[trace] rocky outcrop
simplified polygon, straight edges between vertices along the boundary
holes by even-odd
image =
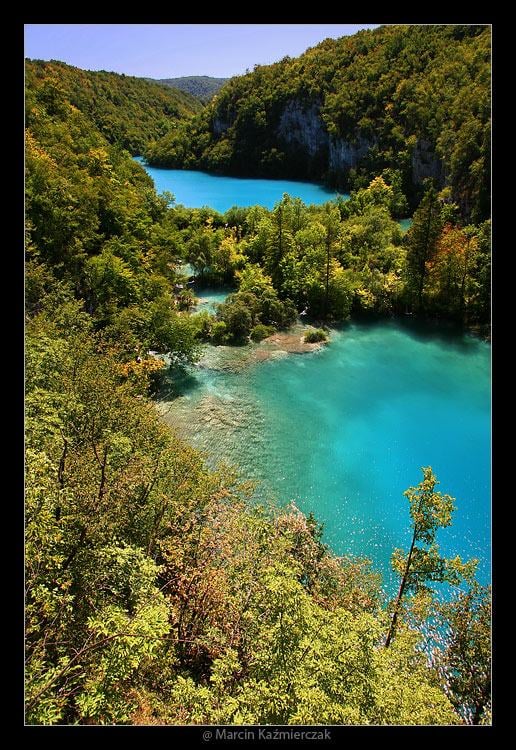
[[[212,130],[214,135],[218,138],[228,130],[230,126],[230,123],[224,119],[218,116],[213,118],[212,125]]]
[[[337,137],[331,136],[329,142],[329,170],[335,173],[346,172],[350,169],[355,167],[365,155],[371,146],[371,142],[363,138],[359,138],[354,142],[347,141]]]
[[[306,159],[307,164],[316,165],[316,171],[325,172],[342,178],[349,170],[358,166],[372,146],[377,143],[375,138],[368,139],[361,137],[346,139],[329,133],[321,116],[322,101],[307,103],[294,99],[286,103],[281,112],[274,134],[281,149],[297,158]],[[436,154],[432,144],[423,138],[417,140],[412,155],[412,179],[414,184],[420,184],[427,178],[432,177],[442,187],[445,183],[446,178],[444,166],[441,160]],[[215,115],[212,122],[212,130],[215,137],[219,138],[229,129],[232,123],[220,115]]]
[[[373,142],[360,137],[355,141],[347,140],[328,134],[320,113],[321,102],[315,102],[308,105],[304,105],[293,99],[285,107],[282,112],[276,134],[282,143],[301,151],[311,159],[321,156],[328,172],[344,174],[351,168],[356,166],[365,155]]]
[[[303,151],[311,158],[328,150],[329,137],[320,115],[320,103],[316,102],[306,106],[293,99],[286,105],[281,115],[276,134],[281,141]]]
[[[443,187],[445,182],[445,172],[443,163],[435,153],[430,142],[420,138],[416,143],[412,155],[412,178],[414,184],[420,184],[425,178],[432,178],[436,180],[440,187]]]

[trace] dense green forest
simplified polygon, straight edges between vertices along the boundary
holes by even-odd
[[[209,101],[229,79],[225,78],[219,78],[208,76],[184,76],[179,78],[157,79],[158,83],[178,89],[192,95],[201,101],[205,103]]]
[[[410,231],[403,236],[394,217],[404,211],[405,194],[396,174],[374,174],[350,199],[310,208],[286,195],[271,212],[259,207],[218,212],[169,205],[170,196],[157,196],[148,175],[131,157],[159,130],[166,101],[177,102],[169,128],[191,113],[162,88],[121,76],[87,73],[56,63],[30,63],[26,80],[26,713],[28,724],[332,723],[353,724],[454,724],[490,722],[490,591],[474,582],[474,562],[440,557],[435,534],[452,522],[453,499],[437,491],[431,468],[407,480],[407,526],[414,532],[411,551],[393,550],[393,564],[401,579],[397,600],[386,602],[378,577],[366,560],[335,556],[322,542],[320,524],[291,507],[280,509],[255,504],[252,485],[238,480],[231,466],[208,471],[200,456],[160,422],[152,400],[164,363],[149,352],[167,353],[175,368],[196,360],[203,342],[238,343],[290,325],[300,310],[324,324],[355,314],[391,314],[409,309],[476,324],[489,321],[490,223],[465,224],[451,194],[427,183]],[[199,281],[233,286],[235,290],[215,316],[191,313],[194,296],[181,269],[189,261]],[[432,593],[438,581],[461,587],[460,593],[444,604]]]
[[[116,144],[136,154],[141,153],[149,142],[165,135],[175,128],[180,120],[190,117],[203,108],[196,99],[184,92],[139,78],[103,71],[87,71],[56,61],[27,60],[25,70],[27,98],[26,107],[27,124],[30,128],[32,114],[36,116],[39,108],[44,107],[50,116],[62,116],[58,111],[61,102],[65,101],[87,115],[111,144]]]
[[[426,177],[433,177],[441,188],[448,184],[464,218],[477,222],[490,218],[490,28],[485,26],[413,25],[408,26],[385,26],[336,40],[328,39],[297,58],[287,58],[270,66],[257,66],[249,74],[232,78],[193,122],[150,145],[145,153],[149,163],[180,168],[200,168],[229,174],[330,180],[344,189],[365,188],[376,175],[396,175],[412,207],[421,198],[421,184]]]

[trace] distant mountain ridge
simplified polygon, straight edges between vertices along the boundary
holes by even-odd
[[[181,77],[164,79],[145,79],[147,80],[178,89],[195,97],[205,103],[209,101],[216,93],[229,79],[227,78],[219,78],[207,76],[185,76]]]

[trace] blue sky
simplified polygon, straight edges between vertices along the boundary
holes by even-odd
[[[256,64],[268,64],[279,60],[286,55],[296,56],[328,37],[334,38],[351,34],[362,28],[375,28],[372,24],[59,24],[25,24],[25,56],[35,59],[57,59],[88,70],[105,70],[143,77],[164,78],[188,75],[206,75],[225,77],[241,74]]]

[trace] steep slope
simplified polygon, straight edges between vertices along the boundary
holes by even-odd
[[[229,79],[227,78],[219,78],[207,76],[186,76],[182,77],[165,79],[157,79],[157,82],[166,86],[175,88],[191,95],[203,102],[208,102],[220,89]]]
[[[27,111],[39,101],[52,109],[52,101],[60,101],[64,98],[86,115],[111,143],[119,145],[138,155],[150,140],[163,136],[175,128],[180,120],[190,117],[202,109],[202,105],[193,97],[183,92],[138,78],[104,71],[88,71],[73,67],[58,61],[26,60],[26,71]]]
[[[489,216],[490,112],[490,28],[486,26],[383,26],[336,40],[328,39],[294,59],[286,58],[271,66],[256,66],[252,73],[231,79],[191,125],[149,147],[147,154],[149,163],[183,167],[200,167],[225,173],[276,177],[283,176],[329,180],[346,189],[366,186],[371,178],[389,169],[385,176],[402,181],[404,191],[414,204],[420,194],[418,187],[429,176],[441,187],[450,185],[463,214],[477,222]]]

